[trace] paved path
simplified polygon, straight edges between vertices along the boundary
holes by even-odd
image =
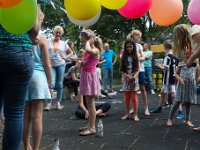
[[[183,125],[183,120],[176,120],[173,127],[169,127],[165,126],[167,117],[169,112],[169,108],[163,110],[163,113],[159,114],[153,114],[148,117],[144,116],[143,103],[141,97],[139,99],[139,115],[140,121],[137,123],[132,120],[123,121],[119,119],[124,115],[124,106],[121,92],[119,94],[111,99],[100,99],[99,102],[106,101],[111,103],[112,107],[110,111],[107,116],[103,118],[104,130],[104,138],[99,138],[95,136],[83,137],[79,136],[78,128],[87,123],[87,120],[79,120],[74,116],[74,112],[78,104],[74,102],[68,101],[62,101],[65,107],[63,111],[52,110],[48,112],[44,112],[44,128],[41,146],[41,150],[51,150],[52,145],[55,138],[58,138],[60,141],[60,149],[63,150],[124,150],[128,149],[135,150],[200,150],[200,132],[193,132],[190,128]],[[192,120],[195,125],[200,125],[200,105],[192,105]],[[148,94],[149,100],[150,109],[154,108],[157,106],[159,98],[158,94],[154,95]],[[20,150],[23,149],[21,144]]]

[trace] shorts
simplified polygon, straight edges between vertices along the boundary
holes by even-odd
[[[176,93],[176,85],[162,85],[162,87],[161,92],[164,93]]]
[[[146,85],[146,81],[145,72],[139,72],[139,85]]]

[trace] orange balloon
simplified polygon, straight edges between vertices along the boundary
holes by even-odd
[[[0,8],[4,8],[11,7],[15,5],[16,5],[22,1],[23,0],[0,0]]]
[[[149,11],[151,19],[158,25],[163,26],[167,26],[175,23],[179,20],[182,15],[183,9],[183,5],[182,0],[153,0],[153,2],[152,6]]]

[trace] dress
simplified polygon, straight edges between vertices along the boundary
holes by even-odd
[[[183,85],[179,83],[176,96],[176,101],[178,101],[187,102],[192,104],[197,103],[196,85],[196,67],[189,67],[191,68],[186,67],[185,63],[181,62],[178,65],[179,68],[180,66],[180,76],[184,81],[185,84]]]
[[[126,92],[131,91],[137,91],[139,90],[139,86],[138,77],[135,79],[131,79],[131,80],[126,78],[126,77],[123,76],[122,79],[122,91]],[[130,74],[132,74],[132,58],[130,57],[128,57],[128,65],[127,69],[128,69],[127,73]]]
[[[39,45],[33,45],[33,53],[35,66],[34,64],[34,70],[31,81],[30,82],[26,98],[27,101],[42,99],[51,99],[50,91],[49,91],[47,79],[44,69],[43,64],[42,66],[42,61],[41,59],[42,57]]]
[[[89,53],[85,53],[83,57],[83,66],[81,70],[80,85],[80,93],[81,95],[94,96],[94,95],[96,96],[100,95],[100,85],[98,76],[96,71],[96,67],[99,61],[98,59],[94,57],[90,54]]]

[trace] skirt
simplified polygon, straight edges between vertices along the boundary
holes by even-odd
[[[81,95],[92,96],[96,96],[100,95],[100,84],[97,73],[95,72],[87,72],[82,70],[81,72],[80,85],[80,93]]]
[[[49,89],[46,75],[44,71],[34,70],[32,77],[32,78],[29,85],[27,94],[26,99],[26,101],[36,100],[40,100],[51,99],[51,97]]]

